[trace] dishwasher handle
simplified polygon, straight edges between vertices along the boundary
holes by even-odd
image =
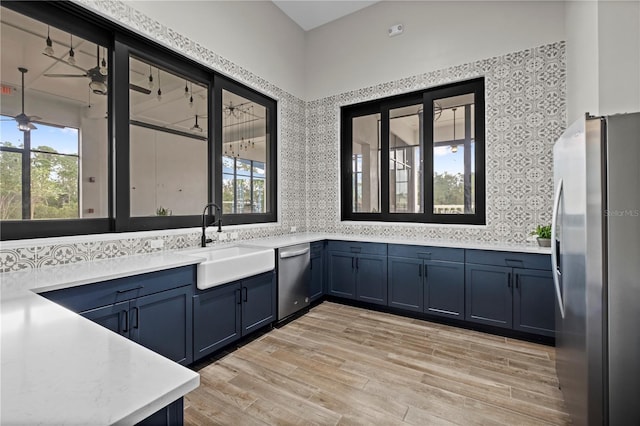
[[[310,247],[307,247],[302,249],[293,251],[280,251],[279,257],[282,259],[294,257],[299,256],[306,254],[310,251]]]

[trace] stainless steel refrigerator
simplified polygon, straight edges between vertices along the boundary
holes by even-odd
[[[640,425],[640,112],[602,117],[585,117],[569,127],[554,146],[554,178],[555,194],[552,225],[553,244],[552,257],[557,300],[556,369],[567,407],[575,425]]]

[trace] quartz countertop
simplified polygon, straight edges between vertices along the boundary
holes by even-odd
[[[198,374],[36,294],[35,293],[198,263],[199,258],[171,253],[161,253],[83,263],[59,267],[46,268],[0,274],[1,346],[1,424],[105,424],[135,424],[199,386]]]
[[[551,254],[551,248],[539,247],[536,243],[525,244],[488,243],[478,242],[466,242],[442,240],[414,239],[391,237],[386,237],[359,235],[340,234],[320,233],[295,233],[282,236],[251,240],[241,242],[256,246],[272,248],[279,248],[297,244],[325,240],[347,241],[413,245],[458,248],[503,251],[540,254]]]
[[[204,260],[192,254],[168,251],[155,254],[133,256],[0,274],[1,346],[2,389],[0,421],[4,424],[131,424],[140,421],[199,386],[198,374],[151,351],[42,297],[38,293],[199,263]],[[369,242],[550,254],[550,249],[527,244],[523,245],[496,244],[323,233],[296,233],[276,237],[232,242],[274,249],[302,243],[326,240]]]

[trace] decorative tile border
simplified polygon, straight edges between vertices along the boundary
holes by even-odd
[[[286,234],[294,225],[298,232],[313,231],[379,236],[400,236],[404,238],[523,243],[529,230],[536,224],[550,221],[552,184],[551,147],[565,126],[565,42],[560,42],[373,86],[309,102],[301,100],[119,1],[105,0],[76,0],[76,2],[155,40],[278,100],[279,114],[279,223],[235,228],[239,241]],[[410,224],[341,223],[339,209],[339,107],[345,105],[467,79],[480,76],[486,77],[487,227]],[[142,232],[124,238],[116,234],[102,235],[94,240],[55,239],[58,243],[35,245],[27,240],[22,244],[0,249],[0,272],[46,267],[167,250],[198,247],[200,232],[189,230],[168,232],[159,237],[158,233]],[[150,242],[159,238],[165,242],[162,249],[152,249]],[[215,238],[215,230],[209,230],[208,234]]]

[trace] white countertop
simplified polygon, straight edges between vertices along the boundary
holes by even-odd
[[[145,418],[199,386],[199,375],[38,295],[37,293],[199,263],[203,259],[178,252],[165,252],[156,254],[134,256],[69,265],[0,274],[1,346],[1,403],[0,424],[133,424]],[[297,233],[278,237],[232,242],[268,248],[278,248],[302,243],[326,240],[355,241],[522,252],[526,253],[549,254],[551,249],[528,245],[514,245],[407,239],[320,233]]]
[[[198,263],[198,258],[171,253],[162,253],[83,263],[67,266],[0,274],[1,346],[1,403],[0,424],[51,424],[62,425],[135,424],[199,386],[198,374],[86,319],[34,293]]]
[[[286,235],[245,241],[240,242],[256,246],[274,248],[278,248],[298,244],[323,240],[369,242],[428,246],[503,251],[540,254],[550,254],[552,249],[538,246],[535,243],[527,244],[484,243],[476,242],[467,242],[440,240],[414,239],[342,234],[318,233],[297,233]]]

